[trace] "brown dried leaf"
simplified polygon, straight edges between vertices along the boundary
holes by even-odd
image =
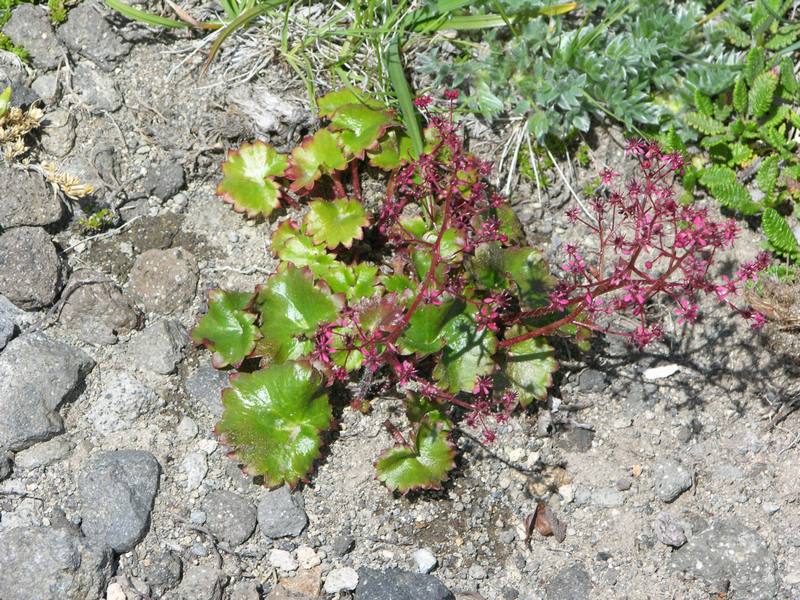
[[[542,501],[539,501],[535,511],[527,517],[525,522],[526,538],[525,540],[528,545],[534,529],[538,531],[543,537],[554,536],[559,543],[564,542],[566,535],[566,525],[560,521],[554,511]]]

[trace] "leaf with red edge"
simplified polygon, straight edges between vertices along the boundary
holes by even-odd
[[[430,413],[420,421],[410,444],[399,444],[385,451],[376,462],[378,477],[388,488],[402,493],[418,489],[441,489],[441,483],[448,478],[448,472],[454,468],[455,449],[449,439],[450,422],[442,417],[436,418]]]
[[[347,161],[333,133],[326,129],[321,129],[312,136],[305,138],[302,144],[293,150],[285,176],[292,181],[289,188],[295,192],[303,189],[310,190],[314,187],[315,182],[324,174],[330,174],[347,166]]]
[[[364,151],[375,147],[387,128],[397,124],[391,112],[386,110],[375,110],[360,104],[352,104],[341,107],[336,111],[331,120],[331,127],[340,132],[340,137],[344,151],[359,158],[363,158]]]
[[[245,464],[248,474],[264,476],[264,484],[272,487],[287,483],[292,486],[309,473],[322,445],[321,433],[331,426],[332,412],[327,395],[321,385],[322,377],[305,362],[287,362],[250,373],[236,375],[231,381],[231,387],[224,390],[222,398],[224,410],[222,419],[215,429],[225,443],[233,447],[237,458]]]
[[[411,138],[403,133],[399,134],[395,131],[388,131],[377,148],[367,152],[370,165],[387,171],[391,171],[412,160],[412,154],[413,148]]]
[[[546,398],[548,389],[552,384],[552,374],[558,369],[558,364],[554,356],[554,350],[544,337],[536,337],[513,344],[507,350],[507,355],[504,368],[497,376],[496,388],[509,388],[517,393],[517,399],[522,406],[527,406],[536,399],[540,400]],[[523,334],[525,330],[520,327],[513,327],[506,334],[506,340]]]
[[[217,289],[209,292],[209,300],[208,311],[191,333],[192,340],[196,343],[205,345],[213,352],[212,363],[214,367],[221,368],[229,365],[238,366],[254,349],[260,334],[255,322],[257,315],[246,311],[253,298],[251,293],[225,291]]]
[[[312,237],[315,244],[325,244],[329,249],[333,249],[340,245],[350,248],[354,239],[363,239],[363,228],[369,224],[369,220],[363,207],[359,201],[341,198],[333,201],[315,200],[310,203],[310,210],[305,219],[306,230]]]
[[[237,150],[230,150],[222,167],[223,177],[217,188],[216,193],[233,206],[235,211],[245,213],[248,217],[269,216],[280,204],[280,185],[275,181],[275,177],[283,176],[287,166],[287,157],[275,151],[274,147],[262,142],[256,142],[251,144],[244,144]]]

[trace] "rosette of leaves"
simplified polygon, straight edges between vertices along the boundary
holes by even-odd
[[[525,244],[521,227],[510,207],[488,193],[475,200],[483,176],[478,161],[460,146],[451,130],[425,132],[425,156],[414,158],[407,135],[381,103],[344,89],[320,98],[319,106],[328,123],[286,156],[261,143],[248,144],[228,155],[219,192],[223,199],[248,216],[268,217],[284,200],[299,196],[305,202],[292,208],[301,212],[278,222],[269,243],[279,268],[253,291],[212,291],[206,312],[192,332],[193,340],[211,350],[214,367],[231,369],[231,385],[223,393],[224,414],[216,430],[250,474],[262,476],[267,485],[294,484],[308,477],[333,422],[329,390],[354,393],[354,404],[372,392],[368,382],[376,377],[392,381],[399,396],[406,400],[409,431],[403,435],[395,425],[387,425],[395,444],[375,459],[379,479],[399,493],[439,487],[453,468],[455,452],[453,441],[455,407],[466,406],[477,393],[488,406],[503,396],[525,406],[546,396],[557,361],[534,316],[541,319],[553,281],[541,254]],[[383,171],[387,194],[373,215],[360,198],[360,174],[368,167],[373,177]],[[421,192],[432,179],[449,193],[446,200]],[[502,306],[492,304],[502,296]]]

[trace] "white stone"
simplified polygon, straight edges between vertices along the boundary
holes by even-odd
[[[297,559],[301,568],[305,569],[309,569],[321,564],[321,559],[314,550],[314,549],[308,546],[300,546],[296,552]]]
[[[151,413],[163,405],[163,401],[156,392],[126,372],[118,372],[110,374],[103,384],[103,392],[95,400],[88,412],[87,417],[97,431],[104,435],[130,428],[134,422],[139,416]]]
[[[412,558],[416,565],[419,573],[428,574],[436,568],[438,562],[434,554],[427,548],[423,548],[416,551],[412,554]]]
[[[118,583],[114,582],[114,583],[109,584],[106,594],[106,600],[127,600],[127,596],[124,591],[123,587]]]
[[[278,549],[272,549],[269,556],[269,561],[272,566],[284,572],[291,572],[298,569],[298,562],[293,558],[291,553],[287,551]]]
[[[324,585],[324,591],[328,594],[335,594],[344,591],[352,591],[357,587],[359,579],[358,574],[352,567],[344,567],[343,568],[333,569],[326,577]]]
[[[176,433],[181,440],[191,440],[197,436],[199,429],[197,423],[192,419],[190,417],[184,416],[178,424],[176,428]]]
[[[680,371],[680,366],[676,364],[668,364],[665,365],[654,367],[647,369],[643,372],[643,378],[648,381],[652,381],[668,377]]]
[[[195,490],[200,486],[208,471],[206,455],[201,452],[194,452],[187,455],[183,461],[183,469],[187,477],[186,484],[187,491]]]

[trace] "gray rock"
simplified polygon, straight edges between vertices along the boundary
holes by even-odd
[[[754,531],[734,520],[723,520],[715,523],[709,528],[695,536],[683,547],[673,552],[670,561],[670,567],[690,577],[701,579],[713,587],[725,582],[730,582],[729,592],[739,600],[762,600],[774,597],[778,590],[778,581],[775,558],[762,538]]]
[[[7,86],[12,88],[11,106],[20,107],[26,106],[31,104],[39,99],[35,92],[27,86],[28,76],[22,62],[17,56],[9,52],[0,53],[0,89],[5,89]]]
[[[176,591],[175,600],[221,600],[224,589],[227,583],[228,579],[224,572],[214,567],[202,565],[192,565],[188,569],[180,585]]]
[[[131,270],[128,286],[129,293],[139,301],[147,311],[167,315],[179,312],[188,307],[195,295],[199,274],[195,259],[191,254],[179,247],[165,250],[149,250],[138,256]]]
[[[292,493],[287,485],[275,490],[268,491],[260,501],[258,507],[258,522],[261,532],[268,538],[294,537],[299,535],[307,525],[308,519],[303,507],[303,498],[300,492]]]
[[[597,488],[592,491],[591,499],[594,505],[604,508],[612,508],[622,506],[624,502],[624,494],[620,491],[613,488]]]
[[[85,353],[66,344],[58,342],[38,333],[23,335],[12,340],[0,355],[0,446],[15,451],[23,450],[37,442],[48,440],[63,431],[63,422],[57,411],[61,404],[74,398],[81,389],[86,375],[95,363]]]
[[[584,428],[572,427],[559,435],[557,441],[558,446],[567,450],[578,452],[587,452],[591,449],[594,436],[594,431]]]
[[[0,449],[0,482],[6,479],[12,474],[13,466],[12,455],[4,450]]]
[[[68,285],[72,288],[81,281],[97,281],[99,282],[77,286],[69,295],[63,305],[60,315],[60,323],[84,342],[96,345],[108,345],[116,343],[120,334],[126,334],[138,327],[142,317],[132,301],[112,281],[102,281],[106,278],[89,270],[81,270],[74,273]]]
[[[118,91],[113,77],[86,62],[79,62],[73,72],[73,85],[81,102],[85,104],[93,113],[97,114],[114,112],[122,106],[123,102],[122,97]]]
[[[164,160],[147,166],[146,171],[141,179],[137,180],[132,193],[132,197],[149,196],[154,196],[163,201],[169,200],[182,189],[185,183],[185,175],[183,167],[174,160]]]
[[[606,388],[607,383],[605,374],[594,369],[585,369],[578,377],[578,384],[580,392],[598,392]]]
[[[140,575],[147,585],[151,587],[154,597],[159,597],[167,591],[172,589],[177,586],[181,579],[182,575],[182,562],[176,555],[168,551],[161,551],[145,563],[141,563]]]
[[[26,310],[42,308],[53,303],[61,289],[61,266],[59,257],[49,235],[43,229],[36,227],[20,227],[7,230],[0,235],[0,294],[4,295],[17,306]]]
[[[257,584],[251,581],[242,581],[235,585],[231,591],[230,596],[230,600],[259,600],[262,598]]]
[[[58,103],[61,98],[61,86],[58,73],[44,73],[36,78],[31,85],[32,90],[47,106],[52,106]]]
[[[345,555],[352,551],[355,545],[355,538],[351,535],[342,534],[335,538],[332,545],[332,549],[335,555],[340,557]]]
[[[29,4],[21,4],[12,11],[11,17],[3,29],[3,33],[9,37],[14,44],[24,47],[29,53],[35,67],[47,70],[56,68],[65,57],[65,49],[56,36],[46,10],[42,7]]]
[[[76,137],[76,128],[77,122],[73,114],[65,109],[59,108],[47,114],[41,136],[41,143],[44,150],[50,154],[59,158],[66,156],[72,149],[74,145]]]
[[[178,321],[164,319],[149,326],[131,340],[128,346],[128,354],[132,366],[138,369],[163,374],[172,373],[182,358],[184,346],[188,340],[187,332]]]
[[[237,546],[245,542],[252,535],[256,525],[256,511],[252,504],[243,496],[226,490],[210,492],[203,501],[202,507],[206,514],[206,523],[209,530],[219,539],[225,541],[233,546]]]
[[[223,413],[223,407],[221,401],[222,390],[228,385],[228,374],[224,371],[214,369],[208,362],[204,361],[198,367],[186,380],[185,384],[186,392],[195,404],[203,406],[216,418],[220,418]]]
[[[546,596],[547,600],[574,600],[578,598],[585,599],[591,598],[592,592],[592,588],[591,579],[588,573],[579,565],[573,565],[568,567],[564,568],[555,575],[546,586]]]
[[[455,600],[454,594],[449,590],[434,576],[409,572],[398,569],[391,569],[380,571],[361,567],[358,571],[359,578],[358,585],[355,591],[355,600],[417,600],[421,599],[430,600]]]
[[[46,466],[63,459],[68,455],[72,448],[72,444],[63,436],[59,436],[51,440],[37,444],[32,447],[17,453],[15,457],[15,466],[19,469],[34,469],[39,467]]]
[[[673,460],[667,460],[657,464],[654,471],[656,496],[664,502],[672,502],[693,485],[693,472],[678,462]]]
[[[687,540],[683,527],[676,521],[672,517],[668,512],[661,512],[653,523],[653,528],[659,542],[672,547],[678,548],[684,545]]]
[[[115,62],[127,55],[130,49],[130,45],[117,35],[108,23],[98,11],[97,7],[92,2],[84,2],[79,4],[69,12],[67,21],[59,27],[57,34],[70,50],[85,57],[94,62],[107,71],[113,70]]]
[[[6,229],[19,226],[43,226],[58,222],[62,216],[62,207],[60,202],[39,174],[9,167],[4,165],[0,165],[0,189],[4,190],[3,200],[0,204],[0,229]]]
[[[621,491],[625,491],[629,490],[632,486],[633,482],[633,478],[626,475],[616,480],[615,485],[616,489]]]
[[[137,418],[145,414],[151,414],[164,404],[160,396],[152,389],[139,381],[132,375],[123,371],[112,371],[104,379],[102,393],[95,399],[86,415],[96,431],[104,435],[130,428]]]
[[[149,452],[133,450],[101,452],[84,465],[78,478],[78,489],[81,503],[82,529],[87,537],[103,540],[118,553],[128,552],[144,537],[149,526],[151,509],[159,486],[160,465]]]
[[[112,552],[107,546],[81,538],[67,529],[50,529],[43,527],[27,527],[0,531],[0,597],[4,600],[85,600],[89,598],[102,598],[112,571]]]
[[[4,296],[0,295],[0,350],[2,350],[12,338],[16,335],[19,322],[19,318],[21,311],[8,300]]]

